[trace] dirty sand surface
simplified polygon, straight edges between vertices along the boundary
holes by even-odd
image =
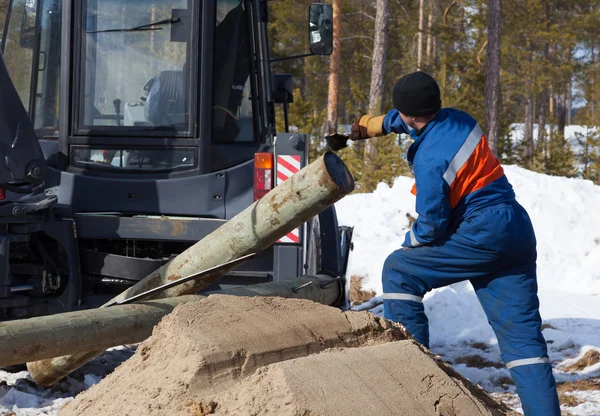
[[[60,412],[59,416],[142,415],[306,415],[500,415],[512,413],[462,377],[410,338],[402,327],[367,312],[346,312],[309,301],[277,298],[251,298],[217,295],[199,302],[179,306],[156,327],[152,336],[139,346],[135,355],[98,384],[78,396]]]

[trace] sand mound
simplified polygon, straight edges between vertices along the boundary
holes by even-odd
[[[337,350],[329,350],[321,354],[277,363],[262,368],[224,393],[218,395],[209,403],[188,402],[188,409],[210,408],[217,415],[256,415],[269,414],[285,416],[308,415],[421,415],[491,415],[504,413],[491,410],[481,400],[476,400],[461,380],[450,377],[412,341],[406,340],[374,346]]]
[[[179,306],[156,327],[151,338],[140,345],[136,354],[100,383],[77,397],[60,412],[60,416],[139,415],[305,415],[428,415],[474,415],[507,414],[506,410],[429,354],[409,337],[402,327],[365,312],[342,313],[336,309],[308,301],[274,298],[248,298],[217,295],[200,302]]]

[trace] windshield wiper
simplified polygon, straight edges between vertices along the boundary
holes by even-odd
[[[162,28],[154,28],[151,26],[155,26],[168,24],[172,24],[180,22],[180,17],[172,17],[172,18],[159,21],[131,28],[117,29],[112,29],[92,31],[88,31],[87,33],[95,33],[118,32],[142,31],[148,30],[162,30]]]

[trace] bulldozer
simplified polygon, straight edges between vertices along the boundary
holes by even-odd
[[[288,111],[293,99],[293,80],[289,74],[272,74],[272,62],[333,53],[332,6],[318,3],[311,4],[307,13],[309,53],[271,58],[268,31],[268,0],[9,0],[0,11],[0,273],[0,320],[14,320],[98,307],[141,280],[235,217],[308,164],[308,135],[289,132]],[[330,206],[206,288],[210,291],[288,280],[306,275],[325,275],[337,279],[344,278],[352,242],[352,228],[339,226],[334,206]],[[283,105],[285,132],[275,131],[275,105]]]

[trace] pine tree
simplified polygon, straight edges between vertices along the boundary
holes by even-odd
[[[486,94],[486,127],[489,143],[492,150],[496,155],[498,152],[498,141],[499,127],[498,123],[499,113],[499,88],[501,53],[501,0],[490,0],[488,3],[488,33],[485,94]]]
[[[326,129],[328,134],[332,134],[337,132],[338,124],[339,81],[340,75],[341,53],[341,47],[340,43],[342,19],[341,14],[341,0],[333,0],[333,25],[334,29],[333,36],[333,52],[330,58],[330,65],[328,91],[327,116],[327,124]]]
[[[571,176],[574,156],[579,171],[583,154],[579,144],[565,142],[564,127],[569,124],[570,103],[582,99],[586,104],[571,121],[580,124],[583,113],[589,113],[589,119],[584,123],[592,129],[600,124],[600,7],[588,0],[524,0],[504,4],[502,8],[498,102],[498,156],[504,163],[516,163],[536,171]],[[381,101],[382,114],[392,108],[391,90],[399,77],[415,70],[419,55],[418,40],[420,7],[422,2],[423,14],[420,60],[422,68],[438,79],[442,92],[442,105],[466,111],[475,117],[486,132],[489,123],[486,118],[489,101],[486,97],[489,0],[410,0],[401,2],[390,1],[388,40]],[[369,113],[369,98],[374,49],[376,9],[375,2],[368,0],[349,0],[342,2],[343,23],[340,40],[340,76],[337,111],[339,130],[348,132],[349,125],[362,115]],[[301,131],[310,133],[314,154],[318,154],[323,145],[330,57],[312,57],[302,60],[286,61],[273,65],[277,72],[290,72],[295,76],[296,102],[290,106],[292,124]],[[307,52],[306,25],[308,1],[279,0],[270,3],[272,22],[270,26],[274,57]],[[373,173],[367,174],[357,152],[364,150],[365,143],[354,143],[341,153],[353,167],[364,188],[370,189],[379,181],[391,181],[393,163],[376,160]],[[587,171],[578,174],[598,181],[600,169],[596,170],[597,144],[589,137]],[[391,135],[380,148],[383,155],[397,155],[404,162],[404,149]],[[515,123],[526,123],[524,139],[517,143],[511,142],[511,126]],[[534,141],[534,124],[541,121],[548,126],[549,135]]]
[[[369,114],[375,116],[379,116],[382,112],[383,91],[388,38],[389,16],[389,7],[388,0],[377,0],[376,5],[377,9],[376,13],[374,43],[371,71],[371,80],[369,94]],[[374,173],[374,161],[377,157],[377,153],[381,151],[384,146],[384,142],[378,138],[373,138],[365,143],[365,149],[363,158],[364,168],[369,174]]]
[[[544,173],[552,175],[561,176],[572,177],[576,176],[577,172],[575,164],[575,156],[570,144],[565,138],[563,134],[554,133],[550,135],[548,147],[548,155],[544,162]]]

